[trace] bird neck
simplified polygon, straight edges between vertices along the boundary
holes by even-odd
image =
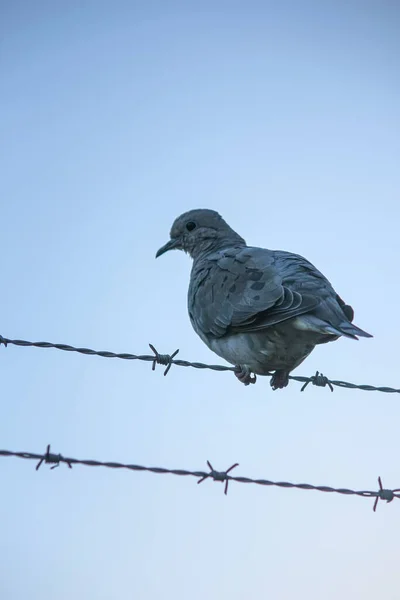
[[[218,251],[222,251],[228,249],[246,247],[246,241],[234,232],[234,237],[231,232],[230,235],[226,237],[211,238],[202,240],[201,243],[197,243],[195,247],[191,249],[190,253],[192,258],[195,260],[204,258],[208,255]]]

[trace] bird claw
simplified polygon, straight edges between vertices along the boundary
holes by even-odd
[[[281,389],[287,386],[289,382],[289,373],[285,371],[279,370],[277,370],[272,376],[270,382],[270,384],[273,390]]]
[[[256,375],[252,376],[250,371],[244,367],[238,366],[237,366],[234,371],[235,375],[241,383],[243,383],[246,387],[250,384],[255,384],[257,379]]]

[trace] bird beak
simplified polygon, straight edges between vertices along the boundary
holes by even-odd
[[[170,250],[177,249],[181,247],[179,238],[172,238],[172,239],[159,249],[156,254],[156,258],[157,258],[163,254]]]

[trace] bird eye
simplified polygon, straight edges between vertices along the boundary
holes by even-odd
[[[195,229],[196,228],[196,224],[193,222],[189,222],[186,224],[186,228],[189,232]]]

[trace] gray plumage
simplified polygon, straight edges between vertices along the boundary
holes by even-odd
[[[188,311],[193,328],[211,350],[237,367],[236,375],[245,385],[255,381],[251,374],[267,375],[275,371],[270,383],[274,389],[287,386],[289,373],[310,354],[316,345],[336,340],[341,336],[352,338],[373,337],[353,324],[354,310],[340,298],[324,275],[303,257],[292,253],[247,246],[243,238],[232,229],[217,212],[206,209],[197,209],[185,213],[176,219],[171,230],[170,241],[157,252],[156,257],[172,249],[181,249],[190,254],[193,259],[188,296]]]

